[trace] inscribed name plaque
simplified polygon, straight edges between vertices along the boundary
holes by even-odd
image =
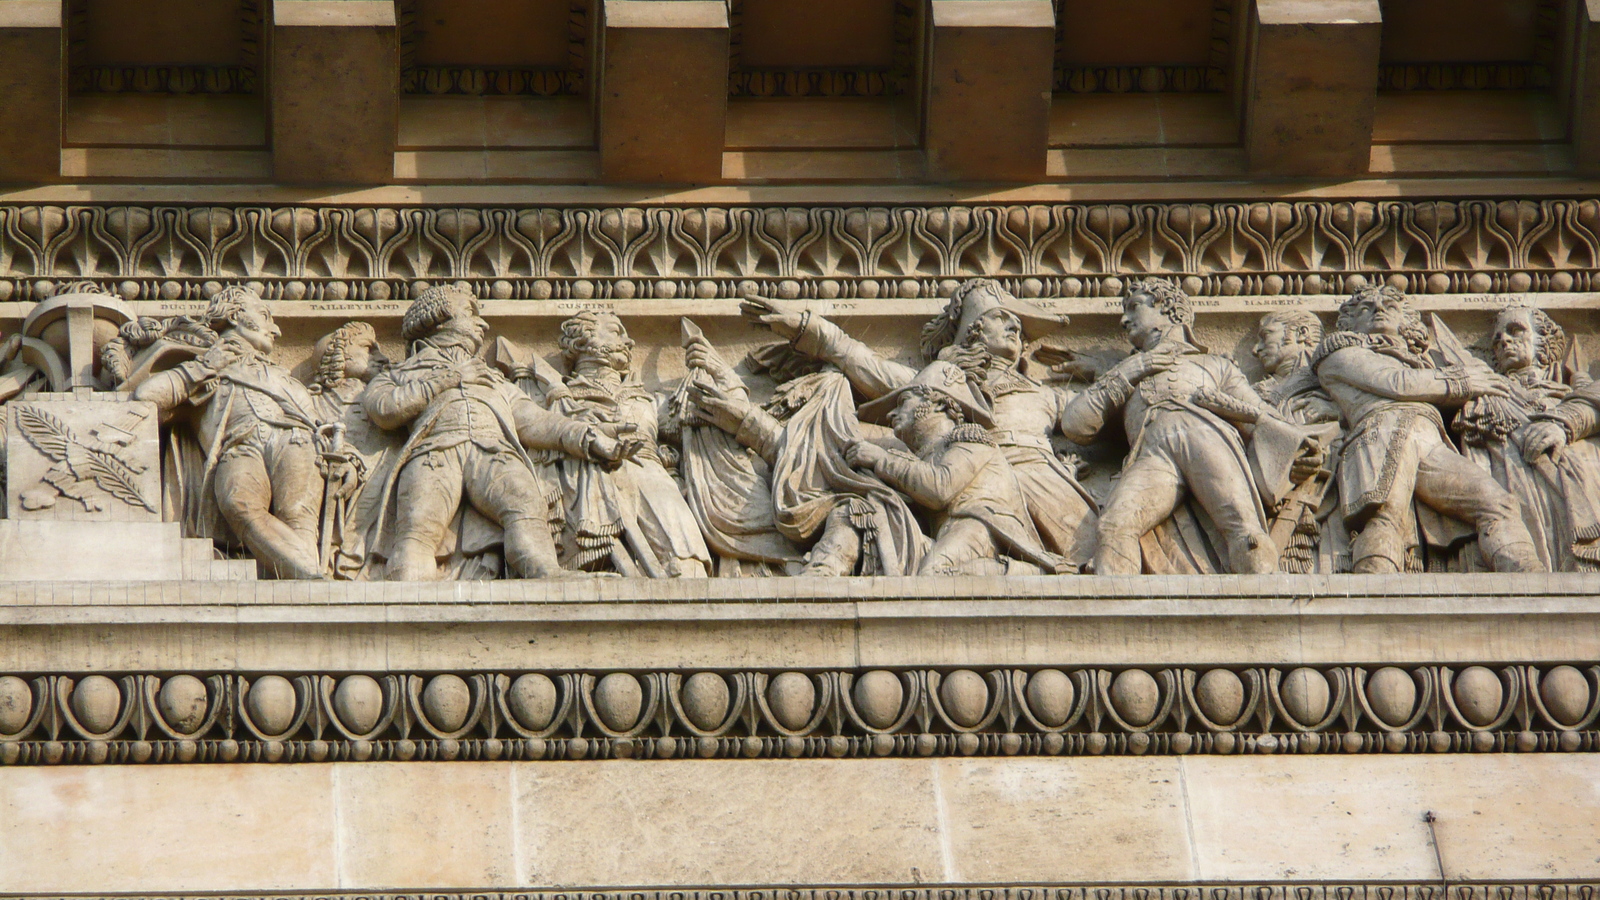
[[[81,399],[69,394],[42,394],[9,403],[6,421],[7,514],[11,519],[128,522],[160,522],[159,438],[156,411],[152,403],[127,399],[126,395],[101,394],[108,399]]]

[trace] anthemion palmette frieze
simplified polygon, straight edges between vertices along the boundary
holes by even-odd
[[[1572,200],[1353,201],[1025,206],[583,208],[5,206],[0,214],[0,300],[39,300],[71,281],[92,280],[127,300],[201,299],[222,284],[256,281],[267,299],[340,301],[406,299],[417,281],[467,280],[484,299],[736,298],[747,280],[775,295],[824,300],[947,295],[956,278],[993,275],[1024,297],[1120,296],[1126,278],[1143,274],[1172,274],[1194,296],[1338,294],[1380,280],[1415,294],[1593,290],[1600,265],[1600,201]]]

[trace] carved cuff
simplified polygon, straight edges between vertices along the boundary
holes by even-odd
[[[1467,377],[1464,369],[1456,366],[1440,370],[1440,375],[1444,381],[1446,394],[1452,400],[1465,400],[1469,398],[1466,386]]]
[[[1099,393],[1109,406],[1120,406],[1126,403],[1132,397],[1134,390],[1133,384],[1119,372],[1113,370],[1100,377],[1090,386],[1089,390]]]

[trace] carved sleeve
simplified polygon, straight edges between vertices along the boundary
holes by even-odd
[[[154,375],[137,387],[134,392],[134,399],[153,402],[162,416],[167,416],[191,396],[197,387],[215,376],[214,372],[195,360],[189,360],[172,369]]]
[[[1133,385],[1118,372],[1112,371],[1100,377],[1088,388],[1078,394],[1065,404],[1060,414],[1059,426],[1063,435],[1076,443],[1085,444],[1092,442],[1104,426],[1107,420],[1126,404],[1133,394]]]
[[[1394,400],[1439,403],[1458,403],[1465,398],[1459,387],[1452,385],[1446,375],[1438,370],[1410,368],[1399,362],[1369,351],[1357,348],[1337,350],[1319,365],[1318,374],[1325,381],[1338,381],[1368,393]]]
[[[362,402],[370,418],[381,429],[400,429],[426,409],[429,403],[443,388],[443,383],[435,379],[425,379],[398,381],[387,371],[373,379],[364,394]]]
[[[589,448],[594,431],[591,426],[543,408],[513,387],[505,394],[511,402],[518,438],[526,446],[533,449],[559,450],[578,459],[591,459]]]
[[[770,464],[775,464],[783,431],[783,424],[764,409],[752,405],[741,422],[734,436],[739,443],[755,451],[762,459]]]
[[[906,494],[919,504],[931,510],[944,510],[976,475],[983,462],[974,448],[960,444],[955,444],[946,449],[939,463],[930,463],[900,452],[893,452],[885,459],[875,464],[874,469],[880,477]]]
[[[918,374],[916,369],[881,357],[863,343],[847,335],[842,329],[820,316],[810,315],[793,342],[796,350],[804,354],[836,365],[862,394],[870,399],[879,397],[910,382]]]
[[[1547,414],[1535,416],[1535,419],[1554,421],[1561,425],[1566,432],[1569,443],[1585,439],[1600,431],[1600,409],[1596,409],[1596,397],[1577,394],[1565,400]]]

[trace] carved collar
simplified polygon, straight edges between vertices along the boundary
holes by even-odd
[[[1412,368],[1420,369],[1435,368],[1434,364],[1425,357],[1412,353],[1403,339],[1397,336],[1374,334],[1360,334],[1352,332],[1335,332],[1325,336],[1311,360],[1310,367],[1314,372],[1327,357],[1340,350],[1351,348],[1362,348],[1397,360]]]

